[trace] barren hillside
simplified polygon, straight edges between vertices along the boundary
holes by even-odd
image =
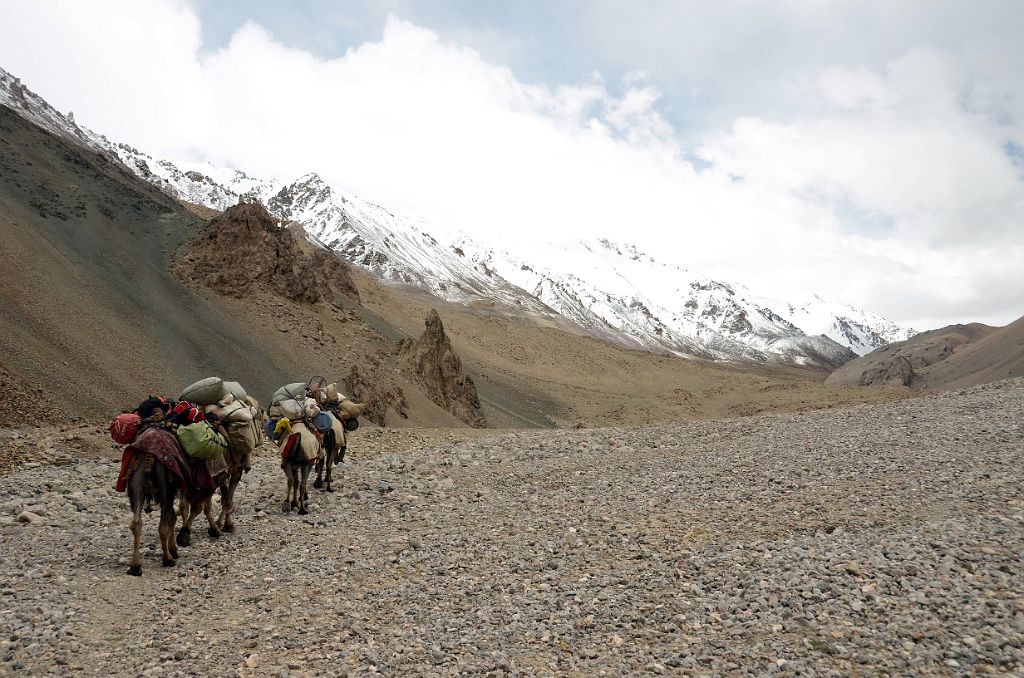
[[[902,385],[916,389],[946,390],[960,388],[1024,375],[1024,317],[1004,327],[993,327],[977,323],[951,326],[923,333],[905,341],[885,346],[844,365],[827,378],[826,383],[838,385]]]

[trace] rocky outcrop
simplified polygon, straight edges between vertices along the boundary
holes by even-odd
[[[863,386],[880,385],[890,385],[909,386],[913,380],[915,372],[909,359],[904,356],[897,355],[876,366],[867,369],[862,373],[859,384]]]
[[[365,404],[364,417],[381,426],[385,426],[387,422],[387,413],[389,409],[402,418],[407,418],[407,403],[404,393],[401,388],[382,375],[379,370],[371,372],[358,365],[353,365],[345,381],[346,392],[349,398],[355,402]]]
[[[436,404],[471,426],[481,428],[486,426],[486,420],[481,410],[478,394],[473,379],[464,373],[461,360],[454,350],[436,310],[431,310],[426,320],[426,330],[417,340],[405,339],[399,347],[399,356],[405,369],[420,383],[428,397]]]
[[[277,221],[260,203],[239,203],[212,220],[203,234],[189,245],[188,252],[175,263],[173,270],[179,278],[198,283],[225,295],[242,298],[255,288],[267,288],[292,301],[311,303],[331,301],[338,295],[358,300],[358,294],[346,262],[330,253],[317,248],[307,248],[294,233],[279,226]]]

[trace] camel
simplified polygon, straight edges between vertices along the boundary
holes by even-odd
[[[218,429],[228,443],[228,450],[223,459],[210,470],[220,495],[220,512],[215,520],[212,516],[212,494],[195,496],[187,501],[183,498],[179,508],[184,524],[178,535],[177,542],[179,546],[190,546],[192,523],[201,511],[206,516],[209,526],[208,535],[213,539],[219,538],[221,534],[234,532],[235,528],[232,517],[235,506],[234,500],[235,492],[243,474],[250,470],[250,457],[254,449],[263,442],[262,423],[265,416],[254,399],[247,397],[246,401],[253,418],[224,422],[218,425]]]
[[[126,449],[122,459],[122,468],[116,488],[127,492],[133,516],[130,527],[133,539],[133,551],[128,574],[140,577],[142,573],[140,547],[142,528],[142,514],[152,502],[160,508],[159,530],[164,567],[174,566],[178,556],[174,541],[174,528],[177,519],[174,508],[175,497],[188,486],[191,477],[186,460],[173,433],[162,427],[155,426],[143,430]]]
[[[281,422],[288,422],[285,427],[286,435],[282,436],[280,446],[282,453],[282,468],[285,474],[287,483],[286,496],[281,509],[287,514],[293,508],[298,508],[299,516],[308,514],[306,503],[308,499],[307,484],[310,467],[321,454],[321,443],[302,421],[290,422],[285,419]]]
[[[174,507],[174,501],[178,488],[175,480],[166,467],[149,454],[135,455],[130,465],[127,486],[127,491],[132,512],[130,528],[133,538],[133,550],[128,574],[135,576],[142,576],[140,545],[142,526],[142,513],[147,501],[154,501],[160,508],[160,520],[159,527],[160,541],[163,553],[163,565],[167,567],[174,566],[178,555],[173,539],[173,535],[176,518]]]
[[[344,457],[347,447],[347,433],[341,419],[329,411],[332,421],[331,429],[325,432],[323,442],[324,453],[317,457],[316,466],[316,479],[313,484],[314,488],[319,489],[323,487],[325,491],[330,493],[334,491],[331,485],[333,468],[338,460],[344,462]],[[324,471],[326,465],[326,478],[324,478]]]

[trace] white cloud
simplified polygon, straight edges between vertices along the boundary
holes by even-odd
[[[694,146],[710,167],[698,171],[687,159],[676,129],[659,113],[659,74],[630,73],[614,95],[599,74],[582,83],[552,87],[520,81],[511,70],[411,23],[391,17],[380,39],[351,49],[341,58],[326,60],[279,43],[268,28],[249,22],[221,50],[203,50],[198,19],[188,4],[168,3],[7,3],[0,10],[3,25],[19,27],[0,43],[0,64],[85,125],[159,155],[231,165],[259,175],[295,176],[312,170],[368,199],[449,220],[468,231],[522,238],[604,235],[637,242],[656,254],[703,272],[747,283],[766,296],[814,291],[919,325],[979,319],[1003,323],[1024,312],[1024,283],[1024,189],[1021,173],[1002,150],[1024,116],[999,81],[979,84],[952,54],[940,49],[909,49],[880,65],[825,65],[801,69],[777,86],[799,102],[804,115],[777,117],[758,111],[723,123]],[[702,50],[714,51],[705,27],[693,25],[688,33]],[[855,221],[866,215],[882,224],[876,232]]]

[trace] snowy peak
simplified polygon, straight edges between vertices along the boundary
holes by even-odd
[[[103,151],[108,150],[95,143],[101,139],[109,146],[109,142],[88,130],[78,126],[74,119],[73,113],[69,112],[66,116],[58,111],[42,98],[23,85],[20,80],[4,70],[0,68],[0,104],[8,107],[24,118],[53,134],[62,138]]]
[[[860,310],[846,304],[828,301],[814,294],[810,300],[798,306],[785,304],[786,316],[789,320],[806,332],[828,336],[837,342],[850,347],[857,355],[864,355],[883,345],[907,339],[915,334],[914,330],[902,327],[876,314]]]

